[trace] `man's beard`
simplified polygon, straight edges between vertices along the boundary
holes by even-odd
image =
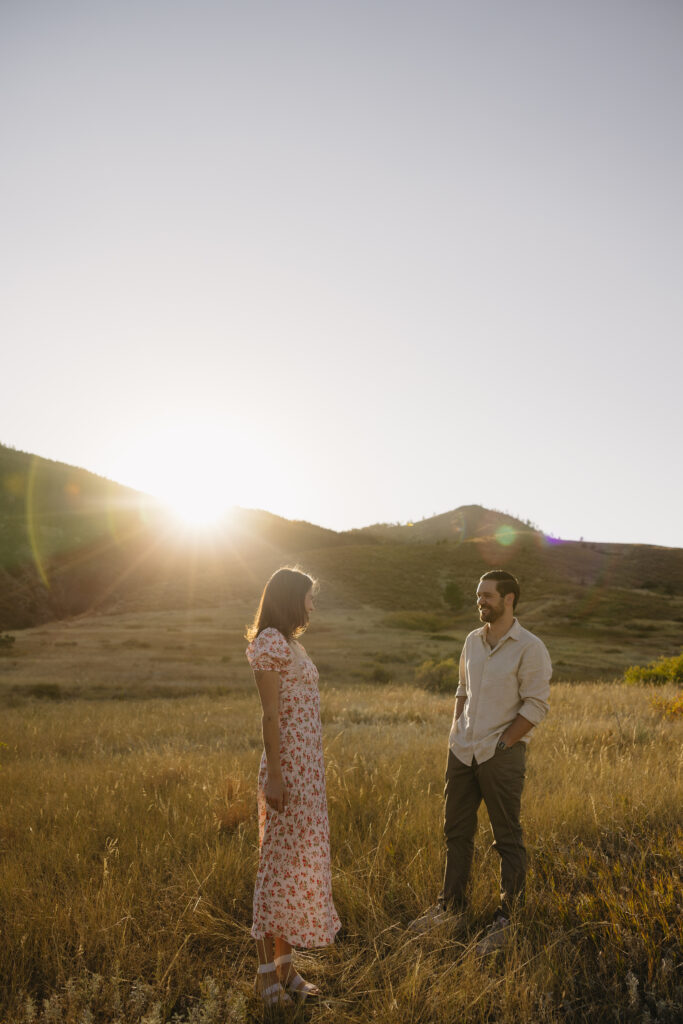
[[[485,622],[490,624],[495,622],[503,615],[504,609],[504,605],[502,605],[496,608],[492,607],[488,607],[480,610],[480,618]]]

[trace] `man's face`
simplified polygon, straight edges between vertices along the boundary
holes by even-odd
[[[477,606],[481,621],[485,623],[493,623],[499,619],[504,613],[505,609],[505,600],[498,592],[495,580],[482,580],[479,585],[476,592]]]

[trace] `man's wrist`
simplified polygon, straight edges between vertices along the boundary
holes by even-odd
[[[505,741],[501,737],[498,742],[496,746],[496,749],[502,751],[507,749],[507,745]]]

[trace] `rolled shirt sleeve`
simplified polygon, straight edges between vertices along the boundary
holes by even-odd
[[[550,681],[552,674],[552,665],[547,649],[541,640],[534,636],[534,643],[529,645],[524,651],[520,663],[518,672],[519,684],[519,695],[522,702],[518,713],[534,725],[538,725],[545,717],[549,711]]]
[[[456,699],[459,697],[466,697],[467,695],[466,670],[465,645],[463,645],[459,661],[459,680],[456,692]]]

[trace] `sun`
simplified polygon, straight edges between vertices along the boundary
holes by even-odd
[[[220,486],[207,475],[192,473],[184,478],[181,485],[165,488],[159,496],[168,514],[177,525],[189,531],[204,532],[216,530],[226,518],[231,505],[229,496],[226,489]]]
[[[198,420],[173,424],[157,424],[152,428],[140,432],[126,453],[126,469],[120,474],[131,485],[151,496],[158,502],[174,528],[187,532],[209,534],[218,530],[225,524],[236,502],[238,482],[232,458],[230,440],[216,423]]]
[[[218,503],[211,498],[199,493],[194,493],[170,499],[164,499],[164,504],[172,518],[186,528],[197,531],[205,531],[218,525],[228,510],[222,503]]]
[[[251,457],[242,440],[243,430],[241,425],[216,416],[204,415],[198,410],[196,415],[171,421],[160,417],[153,423],[139,422],[127,432],[125,444],[121,443],[118,455],[118,469],[111,474],[151,498],[162,515],[166,526],[177,534],[201,537],[210,540],[231,530],[234,509],[245,504],[245,488],[253,485],[254,477]]]

